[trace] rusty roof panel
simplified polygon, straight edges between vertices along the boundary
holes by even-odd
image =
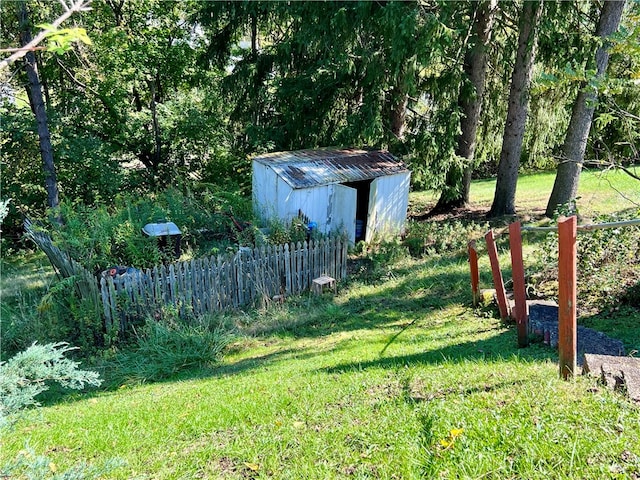
[[[378,150],[343,149],[316,149],[270,153],[253,158],[255,161],[271,168],[293,188],[298,189],[330,184],[368,180],[378,177],[409,171],[405,164],[386,151]]]

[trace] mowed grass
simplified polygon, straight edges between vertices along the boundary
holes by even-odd
[[[640,208],[640,182],[620,170],[604,171],[586,170],[582,172],[579,185],[577,206],[580,213],[588,217],[592,217],[599,214],[606,214]],[[525,175],[520,175],[516,191],[516,209],[519,214],[534,216],[543,215],[555,180],[555,172],[543,172]],[[473,209],[488,211],[494,198],[496,179],[473,180],[470,191],[470,202]],[[430,206],[434,205],[438,197],[432,192],[414,192],[411,201],[416,205],[425,204],[424,211]],[[640,177],[640,166],[630,167],[629,169]]]
[[[464,252],[453,251],[421,259],[405,257],[390,265],[368,265],[360,275],[340,285],[338,296],[299,296],[263,310],[236,314],[234,318],[245,334],[238,338],[221,364],[183,374],[169,382],[145,385],[123,385],[119,388],[69,396],[30,413],[0,439],[0,466],[12,460],[27,446],[49,457],[58,472],[82,462],[98,465],[116,457],[124,463],[104,478],[131,479],[256,478],[365,479],[473,478],[574,479],[637,478],[640,474],[640,407],[585,376],[569,382],[559,380],[556,352],[540,344],[518,350],[514,326],[501,323],[492,312],[470,308],[468,266]],[[481,260],[482,283],[489,284],[488,264]],[[509,254],[502,252],[505,264]]]

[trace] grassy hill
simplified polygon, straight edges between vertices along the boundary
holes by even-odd
[[[153,384],[125,381],[107,390],[53,399],[42,409],[32,411],[0,440],[0,466],[17,458],[27,445],[51,460],[50,475],[84,461],[98,466],[112,458],[123,461],[104,478],[132,479],[255,478],[300,479],[525,478],[529,479],[640,478],[640,407],[584,376],[567,383],[559,379],[556,352],[540,343],[518,350],[514,325],[503,324],[490,309],[473,309],[470,305],[468,266],[463,246],[466,241],[447,237],[427,255],[411,256],[398,245],[375,250],[354,266],[354,275],[339,287],[338,295],[295,297],[262,310],[224,315],[224,322],[235,322],[240,332],[221,364],[186,371],[168,381]],[[588,174],[580,206],[587,216],[601,208],[609,212],[633,208],[618,193]],[[533,217],[543,208],[554,177],[542,174],[521,179],[518,206]],[[616,317],[614,333],[630,348],[640,348],[638,315],[628,318]],[[478,209],[489,205],[493,193],[490,180],[475,182],[471,193]],[[412,208],[417,212],[427,209],[432,197],[422,192],[412,194]],[[482,284],[491,284],[487,260],[481,260]],[[640,194],[634,183],[622,190],[627,197]],[[483,226],[459,234],[476,236]],[[508,253],[502,250],[503,264],[508,264]],[[434,227],[445,232],[445,222]]]

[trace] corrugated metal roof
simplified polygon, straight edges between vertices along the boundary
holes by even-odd
[[[270,153],[256,157],[252,160],[271,168],[293,188],[307,188],[315,186],[339,183],[361,181],[408,171],[405,164],[386,151],[380,150],[338,149],[317,149],[313,150],[305,150]]]

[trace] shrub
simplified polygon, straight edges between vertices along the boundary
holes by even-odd
[[[65,471],[60,471],[56,465],[49,457],[36,454],[34,450],[28,447],[19,453],[16,459],[9,463],[4,465],[0,470],[0,478],[31,479],[72,480],[88,480],[104,478],[104,475],[123,465],[123,462],[114,459],[110,460],[99,466],[94,466],[83,463],[73,466]]]
[[[633,295],[633,288],[640,280],[638,269],[640,262],[640,226],[628,226],[627,227],[602,229],[580,233],[577,241],[578,303],[582,311],[599,310],[604,306],[617,303],[622,299]],[[557,296],[557,274],[558,238],[556,233],[548,233],[535,253],[535,262],[531,270],[530,282],[533,291],[546,296]],[[622,221],[630,216],[603,215],[595,218],[593,223],[602,223]]]
[[[39,394],[49,389],[50,382],[55,382],[66,388],[81,389],[88,385],[100,386],[101,382],[96,372],[80,370],[78,362],[65,358],[65,354],[75,349],[66,343],[53,343],[42,345],[34,343],[31,347],[17,354],[6,362],[0,362],[0,426],[6,425],[9,421],[9,417],[29,407],[38,405],[36,398]]]
[[[79,364],[63,356],[74,349],[63,343],[41,345],[34,343],[32,346],[14,356],[6,362],[0,362],[0,430],[10,427],[16,414],[31,406],[38,406],[37,396],[48,389],[50,383],[55,382],[66,388],[81,389],[88,385],[100,386],[101,382],[97,373],[78,369]],[[74,466],[62,472],[48,457],[36,454],[28,445],[19,453],[16,458],[0,467],[0,478],[88,480],[101,478],[107,473],[122,465],[118,460],[110,460],[99,466],[93,466],[83,463]]]
[[[308,239],[308,228],[302,219],[295,217],[288,223],[276,218],[273,218],[269,220],[267,229],[269,233],[267,238],[268,242],[275,245],[303,242]]]
[[[159,249],[157,239],[146,237],[140,230],[148,223],[170,221],[176,224],[182,232],[183,250],[200,250],[207,253],[212,249],[211,241],[215,240],[227,247],[230,241],[237,243],[241,227],[248,225],[251,210],[250,200],[235,193],[206,189],[197,192],[189,191],[184,193],[176,189],[169,190],[142,198],[131,195],[118,195],[111,206],[92,207],[80,204],[61,205],[61,215],[64,220],[63,226],[51,221],[49,226],[54,241],[58,247],[65,251],[91,271],[97,272],[116,264],[145,268],[152,267],[162,262],[174,260],[172,251]]]

